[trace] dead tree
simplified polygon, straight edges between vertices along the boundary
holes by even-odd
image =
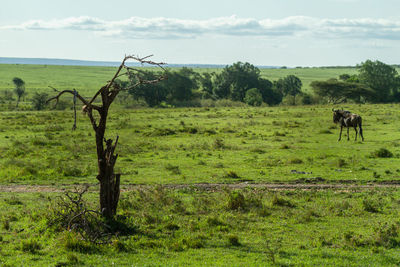
[[[157,63],[147,59],[151,56],[141,58],[134,56],[125,56],[121,64],[112,78],[107,84],[100,88],[92,98],[88,100],[78,93],[75,89],[59,91],[54,88],[59,94],[47,100],[47,102],[54,100],[58,103],[60,97],[64,94],[73,94],[75,103],[78,98],[83,104],[82,111],[87,114],[95,132],[98,166],[98,172],[97,179],[100,184],[100,207],[102,215],[107,218],[112,218],[116,213],[120,191],[120,173],[114,173],[114,169],[118,156],[115,152],[118,141],[118,135],[113,143],[113,139],[106,139],[105,135],[107,124],[107,119],[110,106],[117,96],[121,91],[128,90],[143,84],[151,84],[156,83],[166,78],[165,71],[162,65],[165,63]],[[127,60],[134,60],[143,64],[147,64],[160,67],[165,73],[152,80],[141,79],[141,71],[137,69],[126,66]],[[135,83],[127,87],[122,88],[117,81],[117,78],[126,75],[135,78]],[[94,101],[100,96],[101,98],[101,105]],[[98,112],[98,122],[96,119],[92,111]],[[73,131],[76,127],[76,109],[75,112],[75,121]]]

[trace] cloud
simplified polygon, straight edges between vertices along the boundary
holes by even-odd
[[[319,38],[384,39],[391,40],[400,40],[400,19],[324,19],[301,16],[295,16],[279,19],[265,19],[259,20],[252,18],[239,18],[235,16],[215,18],[204,20],[188,20],[162,17],[152,18],[132,17],[124,20],[108,21],[91,17],[83,16],[49,21],[39,20],[28,21],[17,25],[2,25],[0,29],[17,30],[74,30],[94,32],[100,36],[120,37],[136,39],[181,39],[194,38],[205,35],[236,36],[251,36],[268,37],[285,36],[289,37],[308,36]]]

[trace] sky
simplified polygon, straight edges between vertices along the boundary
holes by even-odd
[[[174,64],[231,64],[238,61],[267,66],[346,66],[359,64],[367,59],[378,60],[388,64],[400,64],[400,0],[249,0],[245,1],[229,0],[165,0],[161,1],[149,0],[120,0],[116,1],[102,0],[0,0],[0,57],[55,58],[106,61],[121,61],[125,55],[147,56],[153,54],[152,60]]]

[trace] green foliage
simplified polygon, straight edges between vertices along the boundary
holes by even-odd
[[[17,106],[16,104],[17,108],[20,101],[21,97],[23,97],[25,94],[25,83],[21,78],[15,77],[14,76],[13,80],[12,80],[15,86],[15,87],[14,91],[17,96]]]
[[[249,105],[254,106],[259,106],[262,104],[263,100],[263,98],[260,92],[257,88],[254,88],[247,90],[245,95],[244,102]]]
[[[260,70],[256,67],[249,63],[238,62],[226,67],[219,74],[214,74],[214,78],[211,78],[212,83],[212,94],[214,97],[219,99],[228,98],[234,101],[238,101],[257,106],[264,102],[265,102],[271,105],[280,104],[282,97],[278,91],[274,90],[272,82],[260,76]]]
[[[244,195],[241,192],[235,191],[229,193],[228,198],[227,208],[230,210],[235,210],[244,209],[246,208],[246,204]]]
[[[49,98],[47,93],[35,93],[32,98],[32,104],[34,109],[40,111],[38,110],[43,110],[47,106],[47,102],[48,98]]]
[[[400,86],[398,73],[395,68],[391,66],[379,61],[374,61],[368,60],[360,64],[359,69],[360,74],[359,75],[360,82],[366,85],[372,89],[375,93],[376,100],[373,102],[386,102],[393,101],[394,97],[398,97],[398,90]],[[396,99],[397,101],[400,99]]]
[[[313,89],[315,94],[322,96],[327,98],[329,103],[337,104],[351,100],[357,103],[368,101],[373,101],[375,93],[368,87],[364,84],[345,81],[345,82],[334,79],[330,79],[326,81],[315,81],[310,84]]]
[[[150,107],[159,106],[164,101],[169,104],[191,100],[192,99],[193,91],[197,86],[198,74],[188,68],[183,68],[178,71],[167,71],[166,74],[168,78],[156,84],[153,83],[149,84],[144,84],[139,86],[135,86],[129,89],[129,93],[136,99],[143,98]],[[136,75],[130,77],[130,86],[137,84],[141,80],[156,80],[161,74],[151,71],[139,71],[140,78]]]
[[[42,248],[41,244],[35,239],[29,239],[27,240],[23,240],[21,244],[21,250],[24,252],[28,252],[34,254],[39,252]]]
[[[297,76],[293,75],[289,75],[282,79],[282,91],[284,95],[290,95],[295,97],[297,95],[301,92],[302,83],[300,79]]]
[[[393,157],[393,153],[387,149],[385,148],[381,148],[371,153],[371,157],[380,158],[391,158]]]
[[[376,246],[381,246],[387,248],[396,248],[400,247],[400,223],[398,222],[396,223],[386,223],[380,224],[373,230],[375,231],[374,242]]]
[[[228,237],[228,241],[229,245],[234,246],[239,246],[242,244],[239,242],[239,238],[235,235],[229,235]]]
[[[383,208],[382,207],[382,203],[375,199],[367,198],[362,201],[363,209],[368,212],[375,213],[381,212]]]

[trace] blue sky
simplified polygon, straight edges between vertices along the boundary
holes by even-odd
[[[400,1],[396,0],[256,0],[241,1],[211,0],[192,1],[174,0],[164,1],[140,0],[118,1],[86,0],[14,0],[1,2],[0,17],[0,57],[37,57],[120,61],[126,53],[142,56],[154,54],[154,60],[176,63],[229,64],[238,61],[249,62],[256,65],[305,66],[354,65],[369,59],[382,61],[389,64],[400,64],[400,55],[398,51],[400,43]]]

